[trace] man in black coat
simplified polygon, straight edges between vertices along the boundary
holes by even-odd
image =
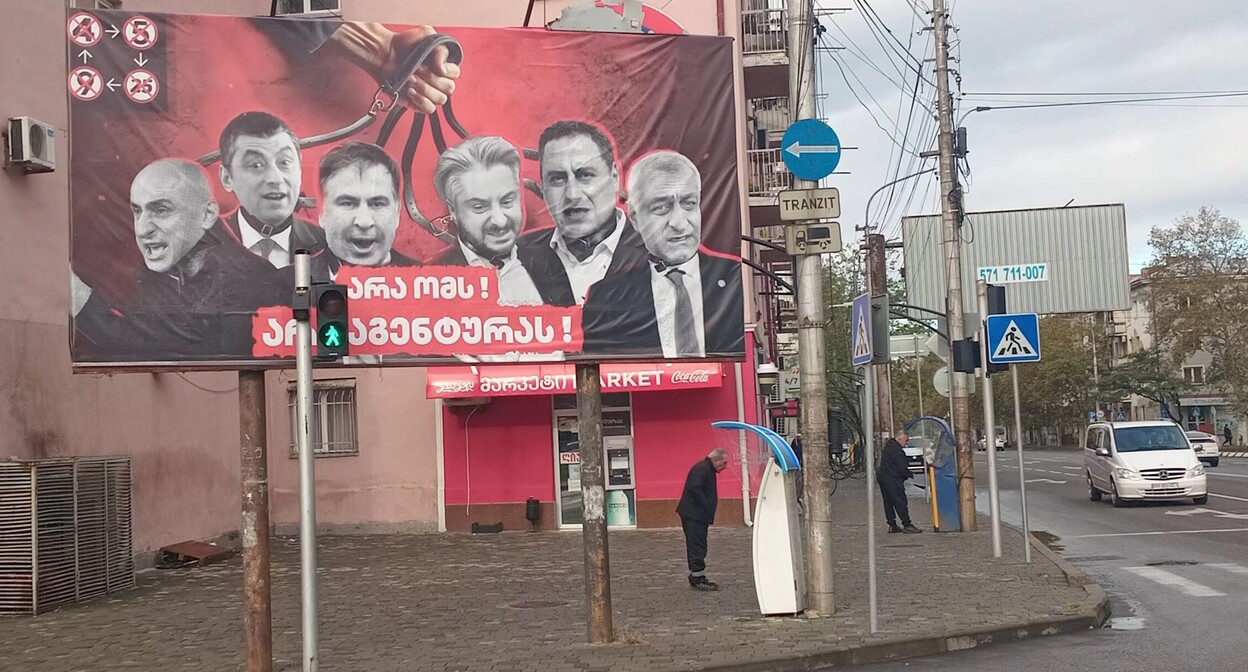
[[[920,533],[921,530],[913,525],[909,515],[907,497],[905,491],[905,481],[912,477],[903,447],[908,441],[908,434],[903,431],[886,442],[881,454],[877,474],[877,478],[884,504],[884,510],[890,533]],[[897,522],[899,518],[903,526],[898,527]]]
[[[708,580],[705,575],[705,561],[707,550],[709,525],[713,524],[717,506],[717,476],[728,464],[727,452],[717,447],[691,468],[687,476],[679,503],[676,510],[681,519],[686,545],[690,587],[698,590],[709,591],[717,590],[717,584]]]

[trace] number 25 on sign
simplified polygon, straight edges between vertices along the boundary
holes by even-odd
[[[1000,284],[1007,283],[1039,282],[1048,280],[1047,263],[1036,263],[1032,264],[1019,264],[978,267],[978,277],[988,282]]]

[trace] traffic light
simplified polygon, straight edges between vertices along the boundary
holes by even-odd
[[[346,285],[332,284],[313,286],[313,295],[316,308],[316,359],[337,359],[349,355],[349,321],[347,291]]]
[[[1004,286],[988,284],[987,291],[988,315],[1007,314],[1006,290]],[[987,374],[991,375],[995,373],[1005,372],[1009,370],[1009,364],[995,364],[987,361]]]

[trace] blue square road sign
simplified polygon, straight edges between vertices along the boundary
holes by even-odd
[[[872,345],[872,328],[870,298],[869,293],[865,293],[853,299],[851,315],[851,333],[852,337],[851,362],[855,366],[870,364],[873,358]]]
[[[989,315],[987,319],[987,346],[989,362],[993,364],[1003,364],[1040,361],[1041,355],[1038,315],[1034,313]]]

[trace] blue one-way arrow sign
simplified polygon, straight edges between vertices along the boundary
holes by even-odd
[[[802,119],[790,125],[786,130],[781,142],[782,158],[792,174],[801,179],[810,180],[818,180],[829,175],[837,168],[841,155],[841,144],[835,131],[825,123],[816,119]]]
[[[1034,313],[989,315],[987,319],[987,346],[989,363],[1002,364],[1039,361],[1041,357],[1038,315]]]

